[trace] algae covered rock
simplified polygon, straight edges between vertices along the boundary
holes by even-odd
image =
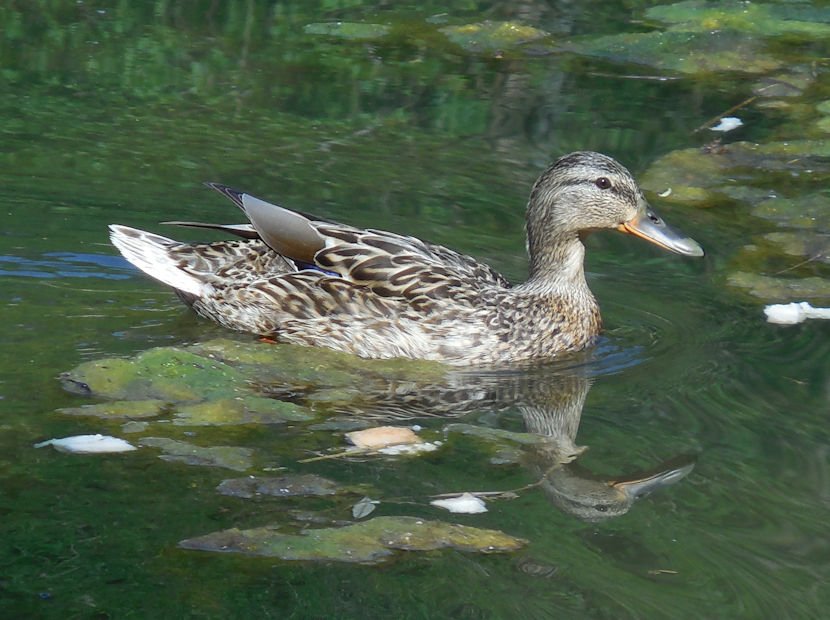
[[[174,424],[180,426],[214,426],[248,424],[279,424],[291,421],[311,421],[316,417],[308,410],[295,404],[274,399],[251,396],[220,399],[193,404],[181,404],[176,410],[173,420]]]
[[[782,60],[765,52],[765,43],[731,31],[690,32],[669,30],[661,32],[627,33],[581,39],[573,41],[566,46],[568,50],[581,55],[595,57],[616,62],[632,63],[651,67],[662,71],[691,74],[726,72],[762,74],[775,70],[783,65]]]
[[[360,399],[371,384],[392,392],[400,386],[437,381],[446,376],[447,368],[439,363],[404,360],[367,360],[343,353],[305,347],[217,339],[186,347],[162,347],[149,350],[128,359],[114,358],[86,362],[61,376],[65,387],[73,392],[121,402],[89,405],[62,410],[66,414],[118,418],[147,418],[168,413],[177,426],[203,426],[305,422],[316,418],[310,407],[339,407]],[[295,400],[298,393],[305,394],[304,404],[279,399],[285,395]]]
[[[809,5],[791,6],[769,3],[749,2],[742,0],[713,1],[691,0],[673,4],[650,7],[645,14],[647,18],[665,23],[678,30],[707,32],[715,30],[731,30],[749,34],[774,37],[788,35],[804,35],[814,37],[827,37],[830,33],[830,11],[824,8],[817,8]]]
[[[478,53],[507,51],[528,43],[542,40],[550,36],[544,31],[518,22],[510,21],[500,22],[487,20],[479,23],[446,26],[439,29],[450,41],[468,52]]]
[[[235,528],[181,541],[179,547],[196,550],[228,552],[275,557],[285,560],[318,561],[333,561],[353,563],[376,564],[390,558],[398,551],[427,551],[449,548],[470,552],[489,553],[509,552],[520,549],[527,542],[499,531],[403,516],[393,517],[378,517],[339,528],[308,529],[297,535],[280,533],[275,527],[263,527],[245,530]]]
[[[63,381],[86,391],[90,395],[117,400],[160,400],[168,402],[199,401],[219,395],[233,394],[243,389],[245,379],[240,373],[230,366],[219,361],[207,358],[178,347],[160,347],[143,352],[130,359],[113,358],[86,362],[62,376]]]

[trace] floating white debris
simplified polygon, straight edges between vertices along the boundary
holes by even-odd
[[[723,117],[717,125],[709,128],[711,131],[726,132],[731,131],[743,125],[743,123],[740,118],[736,117]]]
[[[799,323],[809,318],[817,318],[830,319],[830,308],[816,308],[812,306],[807,302],[795,302],[787,304],[775,304],[766,306],[764,310],[767,318],[768,322],[783,325],[791,325]]]
[[[430,504],[447,510],[453,513],[474,514],[487,512],[485,502],[481,499],[469,493],[464,493],[459,496],[452,498],[435,500],[431,501]]]
[[[658,196],[664,198],[669,197],[672,193],[672,188],[670,187],[658,194]]]
[[[436,450],[441,446],[441,442],[435,441],[437,442],[423,442],[412,444],[398,444],[385,447],[378,449],[376,452],[387,455],[395,455],[408,454],[412,455],[424,452],[431,452]]]
[[[97,434],[93,435],[81,435],[49,440],[38,443],[34,445],[35,449],[51,445],[56,449],[62,452],[80,454],[113,453],[136,450],[136,447],[132,445],[128,442],[119,438]]]

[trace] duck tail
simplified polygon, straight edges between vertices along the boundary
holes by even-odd
[[[210,285],[182,268],[182,262],[171,254],[171,249],[181,244],[171,239],[144,231],[120,225],[109,225],[110,239],[113,244],[130,263],[150,276],[172,287],[178,291],[198,297],[202,297],[209,291]]]

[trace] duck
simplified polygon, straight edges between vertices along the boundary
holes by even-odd
[[[526,209],[526,232],[529,272],[526,281],[514,285],[488,265],[472,257],[414,237],[381,230],[357,228],[272,204],[252,195],[217,183],[206,184],[232,201],[247,216],[248,224],[225,224],[177,221],[165,223],[220,230],[236,239],[203,243],[182,243],[157,234],[117,224],[110,225],[110,240],[128,262],[169,287],[199,315],[230,329],[252,333],[270,342],[323,347],[375,359],[405,358],[436,361],[455,366],[487,366],[545,360],[590,347],[602,332],[599,305],[588,287],[583,266],[587,233],[610,228],[638,237],[677,254],[699,258],[705,254],[698,243],[667,224],[650,206],[632,174],[616,160],[599,152],[581,151],[562,156],[547,167],[532,186]]]

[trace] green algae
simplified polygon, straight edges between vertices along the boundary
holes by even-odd
[[[306,529],[299,535],[284,534],[269,526],[243,530],[234,528],[180,541],[179,546],[186,549],[238,553],[280,558],[284,560],[317,561],[331,561],[367,564],[377,564],[389,559],[398,551],[430,551],[450,548],[468,552],[497,553],[516,551],[526,544],[524,540],[510,536],[499,531],[403,516],[393,517],[378,517],[339,528]]]

